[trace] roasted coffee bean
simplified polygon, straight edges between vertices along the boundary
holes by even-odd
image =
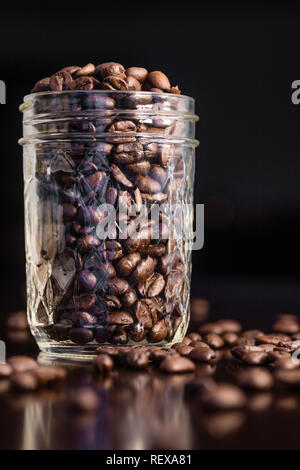
[[[166,75],[163,73],[159,71],[153,71],[153,72],[148,73],[147,80],[151,88],[157,88],[161,90],[170,90],[171,86],[169,81]]]
[[[137,175],[136,178],[136,183],[142,193],[155,193],[160,192],[161,188],[161,184],[157,181],[150,177],[149,176]]]
[[[107,261],[105,262],[101,262],[96,264],[95,267],[106,274],[106,276],[112,278],[116,276],[116,270],[114,266],[111,262]]]
[[[50,90],[50,77],[48,77],[38,81],[34,86],[31,91],[31,93],[45,92]]]
[[[193,341],[201,341],[202,339],[201,335],[200,334],[195,332],[192,332],[188,334],[183,340],[183,342],[185,342],[187,343],[185,344],[189,344]],[[188,338],[189,342],[186,342],[186,341]]]
[[[145,301],[137,301],[134,307],[134,312],[138,322],[144,326],[144,328],[148,328],[148,329],[152,328],[153,324],[153,320],[149,309],[148,306]]]
[[[130,288],[129,284],[125,279],[117,277],[113,277],[115,278],[110,279],[108,283],[108,286],[109,292],[113,294],[114,295],[122,295],[126,293],[129,289]]]
[[[97,372],[104,374],[112,371],[114,367],[114,362],[110,356],[106,354],[99,354],[93,361],[93,365]]]
[[[106,295],[105,302],[106,306],[110,307],[111,308],[115,308],[119,310],[120,309],[122,305],[118,297],[113,295]]]
[[[136,291],[132,288],[133,289],[129,289],[121,298],[122,305],[126,308],[129,308],[134,305],[134,304],[137,300],[137,296]]]
[[[88,312],[83,312],[85,311],[81,312],[74,312],[72,315],[72,321],[73,325],[80,326],[86,325],[87,326],[91,326],[96,324],[97,322],[97,317],[94,315]]]
[[[100,400],[96,392],[91,388],[87,386],[83,386],[73,390],[70,395],[70,399],[69,404],[70,408],[77,412],[87,413],[91,413],[96,412],[99,408],[100,404]]]
[[[58,72],[50,77],[49,84],[51,92],[52,91],[56,91],[69,90],[72,82],[72,77],[70,73],[63,71],[65,72]]]
[[[133,272],[133,276],[136,281],[142,281],[150,277],[153,273],[157,264],[157,260],[156,259],[149,256],[148,255],[146,259],[141,261],[136,267]]]
[[[109,341],[114,333],[115,333],[116,327],[116,325],[110,325],[108,326],[99,326],[95,328],[95,338],[98,343],[104,343]],[[102,352],[97,349],[96,348],[96,352]],[[103,353],[106,353],[104,350]]]
[[[300,368],[292,370],[288,370],[280,369],[276,371],[275,376],[276,380],[281,383],[290,387],[300,388]]]
[[[231,350],[232,355],[236,358],[242,360],[243,356],[248,353],[255,352],[266,352],[260,346],[256,346],[247,344],[239,344],[241,345],[234,346]]]
[[[196,362],[208,362],[216,357],[216,353],[211,349],[208,347],[194,347],[192,351],[190,352],[189,357],[192,360]]]
[[[299,322],[294,320],[288,319],[283,319],[278,319],[273,325],[272,329],[277,332],[279,333],[294,334],[298,332],[299,332],[300,328]]]
[[[127,76],[125,80],[127,87],[128,90],[133,91],[141,91],[141,85],[139,81],[132,76]]]
[[[192,361],[187,358],[177,355],[170,354],[165,358],[164,358],[160,364],[160,369],[164,372],[173,374],[174,373],[183,373],[194,372],[195,370],[195,365]]]
[[[140,67],[128,67],[125,72],[127,77],[132,77],[139,81],[141,83],[143,83],[147,77],[148,73],[147,69]]]
[[[236,409],[244,407],[246,404],[246,397],[244,393],[241,389],[234,385],[224,383],[220,383],[215,387],[207,391],[204,395],[201,400],[203,407],[209,408],[217,410],[221,410]]]
[[[111,343],[114,344],[121,344],[119,345],[126,344],[128,341],[128,336],[125,327],[117,327],[116,332],[115,332],[110,340]]]
[[[100,241],[99,240],[95,235],[89,234],[83,237],[78,240],[77,245],[78,250],[82,253],[87,253],[91,250],[94,249],[100,245]]]
[[[236,344],[238,340],[239,337],[238,336],[236,333],[232,333],[228,332],[228,333],[223,334],[222,338],[223,338],[225,345],[232,346]]]
[[[126,77],[124,68],[121,64],[114,62],[107,62],[96,66],[94,73],[96,77],[97,77],[101,80],[108,76],[121,76],[119,77],[124,78]]]
[[[216,349],[222,348],[224,346],[224,342],[221,336],[217,335],[218,334],[210,333],[212,334],[207,334],[204,338],[204,340],[211,348]]]
[[[90,77],[84,76],[74,79],[70,85],[70,89],[73,90],[88,90],[90,91],[94,89],[94,82],[92,78]]]
[[[8,377],[12,374],[13,370],[12,366],[8,363],[0,363],[0,379]]]
[[[44,386],[58,382],[66,379],[67,375],[67,371],[64,368],[55,366],[56,367],[48,366],[38,366],[38,367],[34,369],[32,373],[33,373],[36,378],[37,378],[39,386]]]
[[[90,63],[88,63],[88,64],[82,67],[75,71],[75,74],[73,71],[75,78],[89,76],[87,75],[91,75],[95,72],[95,68],[94,64]],[[70,71],[69,73],[71,73]]]
[[[117,264],[117,268],[121,276],[129,276],[134,269],[141,260],[141,256],[140,254],[135,252],[136,253],[131,253],[123,257]]]
[[[274,380],[272,374],[266,369],[255,367],[251,368],[248,368],[238,373],[237,379],[239,384],[243,387],[258,390],[268,390],[272,388],[274,384]]]
[[[115,90],[126,91],[129,89],[126,81],[121,78],[121,77],[113,75],[110,75],[105,77],[101,84],[101,88],[105,90]]]
[[[147,335],[147,331],[142,324],[138,323],[133,325],[126,331],[128,331],[128,335],[133,341],[138,342],[144,340]]]
[[[153,342],[154,343],[159,342],[165,339],[168,333],[168,330],[164,320],[160,320],[153,326],[148,335],[148,339],[151,343]]]
[[[27,319],[26,312],[22,310],[14,312],[9,313],[9,314],[6,320],[6,327],[7,329],[20,330],[26,330],[28,327],[28,323]]]
[[[79,273],[77,280],[78,278],[78,283],[81,289],[86,292],[92,291],[95,287],[97,283],[97,279],[95,275],[90,271],[86,270],[84,270]]]
[[[70,65],[72,66],[67,66],[63,68],[58,72],[67,72],[71,74],[73,76],[76,72],[80,70],[82,68],[79,66],[74,65],[76,66],[74,66]]]
[[[300,364],[298,360],[294,360],[291,356],[287,355],[289,356],[283,356],[275,359],[273,363],[273,366],[277,369],[284,369],[286,370],[299,368]]]
[[[19,371],[12,375],[11,379],[11,383],[12,387],[18,390],[23,391],[32,391],[37,389],[39,384],[38,383],[38,379],[32,372],[28,371]]]
[[[191,346],[186,344],[182,344],[176,348],[176,350],[179,354],[184,356],[188,356],[194,348]]]
[[[22,372],[27,372],[32,370],[37,367],[37,363],[35,360],[28,356],[19,355],[17,356],[13,356],[8,359],[7,362],[12,368],[13,369],[13,373]]]
[[[108,132],[113,133],[133,133],[137,131],[136,126],[134,122],[133,121],[125,120],[119,120],[121,121],[116,121],[108,128]],[[125,140],[126,143],[129,140]]]
[[[266,334],[262,335],[261,335],[256,338],[257,343],[260,344],[266,343],[267,344],[272,344],[278,346],[282,343],[288,341],[290,341],[290,337],[282,334],[271,335],[273,334],[265,335]]]
[[[285,351],[279,351],[273,350],[269,352],[268,353],[268,358],[269,362],[273,362],[278,360],[279,359],[288,357],[289,359],[290,357],[290,353],[284,350]]]
[[[71,341],[77,344],[82,345],[86,344],[92,341],[94,337],[93,331],[89,328],[78,327],[76,328],[72,328],[69,332],[69,336]]]
[[[258,365],[265,364],[269,361],[269,357],[267,352],[263,351],[252,351],[254,352],[249,352],[242,356],[242,361],[250,365]]]
[[[208,316],[209,312],[209,307],[210,309],[209,303],[207,300],[199,297],[193,297],[191,300],[190,306],[191,314],[191,321],[196,322],[201,322],[206,320]]]
[[[123,325],[128,325],[132,323],[133,323],[133,319],[129,312],[123,311],[115,311],[117,312],[112,312],[108,314],[107,318],[107,322],[110,324]]]
[[[149,173],[151,166],[150,162],[146,160],[142,160],[134,163],[130,163],[127,165],[127,169],[132,173],[137,174],[147,175],[147,173]]]
[[[110,167],[110,168],[112,175],[116,181],[120,183],[129,188],[133,187],[133,184],[125,175],[120,169],[119,167],[114,164],[113,163]]]
[[[125,361],[127,366],[134,369],[142,369],[146,368],[149,364],[149,356],[145,351],[136,349],[132,349],[126,354],[126,358]]]

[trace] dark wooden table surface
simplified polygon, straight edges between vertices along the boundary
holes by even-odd
[[[71,364],[67,383],[53,389],[44,389],[34,393],[17,394],[7,390],[8,383],[4,380],[0,381],[0,449],[104,449],[108,450],[181,449],[300,449],[299,425],[300,419],[300,398],[298,392],[278,388],[273,391],[248,393],[248,405],[245,409],[222,412],[208,412],[203,410],[197,398],[186,395],[185,384],[191,380],[193,374],[165,376],[154,369],[139,372],[126,369],[118,369],[109,377],[95,376],[89,366],[81,364]],[[71,391],[83,385],[90,385],[97,390],[102,400],[98,413],[75,413],[70,410],[68,398]],[[8,335],[2,323],[0,338],[6,341],[8,355],[23,353],[37,357],[39,353],[32,339],[25,334]],[[196,375],[211,374],[219,380],[233,381],[239,365],[223,359],[215,364],[198,364]],[[273,307],[274,297],[269,289],[266,293],[265,304],[262,300],[254,318],[260,328],[263,322],[270,319],[269,314]],[[226,297],[228,307],[236,310],[234,317],[238,318],[239,306]],[[15,300],[6,299],[5,307],[8,312],[16,307]],[[241,304],[246,305],[247,289],[241,300]],[[299,298],[295,290],[294,307],[298,305]],[[254,293],[252,289],[248,299],[251,305]],[[255,327],[252,320],[247,317],[248,326]],[[38,360],[44,364],[46,359],[40,355]],[[260,314],[265,305],[265,320]],[[277,286],[275,297],[279,303]],[[281,291],[283,296],[286,292],[285,288]],[[220,296],[218,304],[223,304]],[[232,300],[237,298],[232,294]]]

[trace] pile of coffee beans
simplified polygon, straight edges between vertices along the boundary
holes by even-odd
[[[190,129],[190,123],[180,118],[179,112],[185,112],[186,99],[178,94],[178,87],[171,87],[168,78],[161,72],[147,72],[145,68],[131,67],[127,69],[116,63],[105,63],[94,67],[93,63],[82,67],[70,66],[37,83],[32,92],[72,90],[69,94],[58,96],[52,93],[37,96],[35,101],[37,120],[36,131],[60,135],[64,141],[65,133],[72,134],[69,143],[58,141],[42,143],[35,149],[35,180],[39,201],[39,224],[42,235],[38,240],[32,234],[29,250],[35,245],[37,263],[34,278],[29,282],[33,289],[43,280],[43,284],[29,300],[29,306],[37,324],[45,324],[46,340],[90,347],[99,343],[122,344],[147,343],[169,344],[178,332],[185,331],[188,319],[189,273],[190,253],[185,239],[178,242],[172,234],[176,218],[162,212],[156,225],[150,217],[154,206],[162,207],[164,203],[173,204],[191,203],[192,183],[189,172],[192,164],[193,148],[169,140],[173,136],[186,136]],[[116,210],[115,236],[104,239],[98,235],[97,228],[107,214],[100,206],[107,203]],[[191,226],[192,209],[185,209],[184,218]],[[152,95],[148,93],[119,93],[128,90],[157,92]],[[48,283],[44,283],[46,271],[52,273]],[[42,119],[47,115],[55,112],[55,119]],[[91,90],[90,94],[76,93],[80,90]],[[124,229],[122,224],[126,225],[127,237],[122,237]],[[41,300],[39,307],[35,301],[36,294]],[[53,312],[53,323],[49,318],[48,312]],[[34,203],[32,197],[28,202],[28,206]],[[92,91],[101,88],[102,94]],[[73,137],[73,133],[80,135],[80,139]]]
[[[108,377],[125,368],[140,371],[145,369],[168,375],[185,374],[190,378],[185,383],[186,397],[197,396],[204,408],[217,410],[238,409],[246,406],[255,407],[260,405],[251,402],[251,391],[264,393],[274,390],[291,389],[296,391],[300,389],[300,361],[292,354],[299,349],[298,340],[300,329],[297,316],[279,315],[273,327],[277,332],[266,334],[259,330],[243,330],[240,323],[230,318],[202,324],[198,331],[190,332],[181,343],[174,344],[172,348],[154,346],[150,347],[140,345],[128,346],[103,345],[98,347],[92,366],[96,376]],[[11,391],[31,391],[61,383],[67,379],[67,371],[62,367],[38,365],[33,358],[25,356],[13,356],[4,364],[0,364],[0,381],[9,380]],[[81,387],[79,392],[70,396],[70,406],[78,411],[95,412],[100,405],[99,396],[89,387]],[[226,382],[213,374],[217,363],[224,369],[233,371],[231,380]],[[229,345],[226,338],[230,336],[231,340]]]
[[[180,94],[179,86],[171,86],[169,79],[162,71],[153,71],[149,73],[147,69],[133,66],[126,69],[121,64],[114,62],[106,62],[96,66],[90,62],[84,66],[66,66],[51,76],[38,81],[31,91],[33,93],[51,91],[76,90],[98,90],[133,91],[167,92],[167,93]]]

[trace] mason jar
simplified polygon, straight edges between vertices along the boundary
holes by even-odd
[[[23,137],[19,142],[23,146],[27,296],[27,309],[30,328],[42,352],[70,356],[93,355],[98,345],[126,345],[169,346],[183,339],[188,325],[191,264],[191,244],[193,229],[193,192],[195,140],[195,127],[194,100],[186,96],[154,92],[65,91],[36,93],[26,96],[20,109],[23,113]]]

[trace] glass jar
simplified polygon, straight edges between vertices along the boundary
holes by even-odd
[[[40,349],[47,353],[77,356],[92,355],[100,344],[127,345],[159,345],[168,346],[183,339],[188,325],[191,264],[191,239],[193,227],[193,192],[195,139],[195,127],[194,100],[188,96],[145,92],[85,91],[66,91],[37,93],[26,96],[20,108],[23,113],[23,138],[19,141],[23,148],[24,161],[27,306],[29,323]]]

